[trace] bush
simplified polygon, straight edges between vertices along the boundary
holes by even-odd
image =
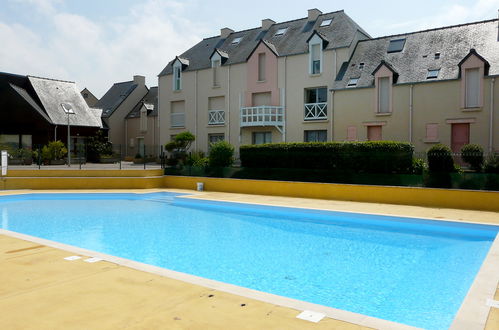
[[[113,156],[113,147],[111,142],[109,142],[102,132],[103,131],[99,131],[96,135],[88,138],[87,143],[87,159],[92,162],[98,162],[102,156]],[[79,155],[83,154],[84,149],[81,145],[78,151]]]
[[[497,153],[491,153],[487,158],[485,161],[484,170],[484,172],[488,173],[492,173],[499,174],[499,154]]]
[[[477,171],[481,171],[483,164],[484,160],[483,153],[483,148],[480,146],[476,144],[467,144],[461,148],[461,158],[464,162],[469,164],[471,169]]]
[[[54,141],[50,142],[42,148],[42,158],[45,160],[59,160],[63,159],[66,155],[67,154],[67,150],[64,145],[61,141]]]
[[[385,141],[371,141],[367,142],[323,142],[301,143],[281,143],[258,145],[251,145],[241,146],[240,151],[241,162],[243,167],[262,168],[260,167],[276,168],[326,169],[340,171],[374,173],[410,173],[412,169],[412,162],[413,146],[408,143]]]
[[[422,159],[417,158],[413,158],[412,165],[412,173],[420,175],[424,173],[424,172],[427,168],[427,166],[426,162]]]
[[[202,151],[196,151],[189,153],[189,154],[186,158],[184,165],[189,166],[195,166],[197,165],[193,165],[201,159],[205,158],[205,153]]]
[[[211,144],[209,154],[209,167],[228,167],[232,165],[234,161],[234,148],[231,144],[226,141],[221,141]]]
[[[455,170],[454,162],[452,156],[450,148],[442,144],[436,144],[427,151],[428,167],[430,172],[454,172]]]
[[[189,149],[193,141],[195,141],[195,136],[191,133],[187,131],[177,134],[174,138],[174,140],[166,144],[165,143],[165,148],[168,152],[172,153],[172,158],[176,159],[174,163],[178,163],[180,161],[185,162],[187,156],[186,155],[187,150]]]

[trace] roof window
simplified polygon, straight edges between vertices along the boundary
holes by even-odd
[[[403,50],[406,40],[405,38],[401,38],[403,39],[399,39],[391,40],[388,48],[387,53],[391,53],[400,52]]]
[[[332,20],[333,19],[325,19],[321,22],[320,27],[330,26],[329,25],[331,24]]]
[[[434,59],[440,59],[440,53],[438,52],[436,52],[434,56]]]
[[[233,39],[231,43],[233,45],[239,44],[242,39],[242,37],[237,37]]]
[[[285,34],[287,30],[287,28],[281,28],[279,29],[278,29],[276,33],[275,32],[274,36],[280,36]]]
[[[353,87],[357,86],[357,85],[359,78],[351,78],[348,83],[347,86],[348,87]]]
[[[364,68],[365,64],[366,63],[363,62],[359,63],[359,69],[363,70],[362,69]]]
[[[438,76],[440,69],[436,69],[432,70],[428,70],[426,79],[436,79]]]

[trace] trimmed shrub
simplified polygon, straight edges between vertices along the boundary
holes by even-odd
[[[430,172],[454,172],[455,170],[454,162],[452,156],[450,148],[442,144],[436,144],[430,148],[427,152],[428,163],[428,167]]]
[[[484,172],[488,173],[492,173],[499,174],[499,154],[497,153],[491,153],[487,158],[485,162],[484,171]]]
[[[371,141],[367,142],[323,142],[301,143],[281,143],[257,145],[246,145],[240,147],[240,155],[242,167],[261,168],[290,168],[313,169],[325,169],[349,172],[382,173],[410,173],[412,169],[413,146],[408,143],[387,141]]]
[[[481,171],[484,162],[483,149],[482,147],[476,144],[466,144],[461,149],[461,158],[464,162],[469,164],[472,170]]]
[[[226,141],[221,141],[211,144],[209,154],[209,167],[227,167],[232,165],[234,161],[234,148],[231,144]]]
[[[420,175],[424,173],[424,172],[427,168],[427,166],[426,162],[422,159],[418,158],[413,158],[412,165],[412,173]]]
[[[192,151],[194,152],[190,152],[187,156],[184,165],[189,166],[195,166],[197,165],[193,165],[201,159],[205,158],[205,153],[202,151]]]
[[[65,147],[64,143],[60,141],[52,141],[42,148],[42,158],[45,160],[62,160],[67,154],[67,150]]]

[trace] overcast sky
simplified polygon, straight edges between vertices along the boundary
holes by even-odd
[[[131,80],[134,74],[146,75],[148,87],[157,85],[157,75],[170,60],[204,38],[217,35],[222,27],[229,27],[237,31],[260,26],[262,18],[270,18],[278,22],[305,17],[308,9],[316,7],[325,13],[342,9],[371,35],[375,37],[494,18],[498,17],[499,0],[438,0],[401,1],[397,0],[361,1],[357,0],[341,1],[323,0],[319,1],[261,0],[243,1],[211,0],[46,0],[0,0],[0,71],[75,81],[81,89],[87,86],[99,99],[114,82]]]

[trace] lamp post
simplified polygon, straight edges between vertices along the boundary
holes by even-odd
[[[67,115],[67,120],[68,118],[67,125],[67,138],[68,158],[68,167],[72,166],[71,165],[71,160],[70,141],[70,114],[75,114],[75,113],[70,103],[61,103],[61,106],[64,111]]]

